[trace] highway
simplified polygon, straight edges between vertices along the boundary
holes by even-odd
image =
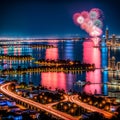
[[[82,107],[88,110],[95,112],[95,111],[101,113],[107,118],[110,118],[114,115],[111,113],[106,111],[93,106],[92,106],[80,101],[78,97],[78,95],[71,95],[73,96],[69,96],[69,101],[72,102],[73,102]]]
[[[0,91],[3,93],[16,99],[23,102],[35,107],[46,111],[52,114],[53,115],[54,115],[62,119],[67,120],[78,120],[78,118],[76,118],[70,115],[59,111],[54,109],[51,107],[50,108],[51,104],[50,106],[41,104],[37,102],[31,100],[20,96],[10,91],[9,92],[8,86],[12,83],[10,82],[8,83],[2,84],[0,87]]]
[[[51,107],[59,102],[57,102],[44,105],[34,101],[20,96],[10,91],[9,92],[8,86],[12,83],[10,82],[8,83],[2,84],[0,87],[0,91],[7,95],[19,100],[30,105],[35,107],[46,111],[56,116],[65,120],[78,120],[78,118],[76,118],[70,115],[60,111],[54,109]],[[107,118],[111,118],[113,115],[112,113],[105,111],[101,109],[97,108],[94,106],[89,105],[80,101],[78,97],[78,95],[73,95],[67,96],[69,95],[64,95],[65,99],[61,102],[68,101],[73,102],[82,107],[88,110],[95,112],[95,111],[101,113]]]
[[[58,104],[59,102],[54,102],[52,103],[46,104],[46,106],[50,108],[51,107],[52,109],[52,106]],[[64,93],[64,100],[60,101],[60,102],[64,102],[68,101],[68,97],[69,99],[68,95],[65,95]]]

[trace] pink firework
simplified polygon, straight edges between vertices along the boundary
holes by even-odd
[[[75,13],[73,16],[74,23],[77,25],[79,25],[78,21],[77,20],[80,15],[81,17],[81,14],[79,13]]]
[[[81,17],[82,15],[85,19],[89,17],[89,13],[87,11],[83,11],[82,13],[81,11]]]
[[[73,16],[73,19],[75,23],[76,24],[78,25],[84,30],[92,37],[97,37],[101,35],[102,33],[102,21],[100,20],[102,13],[101,15],[101,10],[97,8],[95,8],[91,9],[88,13],[88,11],[84,11],[77,13],[76,12]]]
[[[89,33],[90,36],[96,37],[101,35],[102,34],[102,30],[99,28],[95,26],[94,25]]]
[[[95,20],[99,18],[100,16],[100,9],[96,8],[92,8],[94,9],[91,9],[89,13],[90,19]]]
[[[84,18],[84,17],[80,15],[77,19],[77,23],[79,24],[83,24],[85,19]]]

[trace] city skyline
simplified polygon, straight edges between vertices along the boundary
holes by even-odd
[[[77,12],[82,12],[80,11],[86,10],[88,11],[93,8],[98,8],[102,10],[103,12],[103,34],[107,25],[107,27],[109,27],[110,32],[110,36],[112,34],[120,35],[119,31],[120,23],[120,18],[118,14],[119,8],[119,1],[117,0],[113,2],[112,0],[101,1],[99,0],[69,0],[69,2],[65,0],[58,1],[52,0],[50,1],[46,0],[42,1],[34,0],[29,0],[24,1],[22,0],[18,1],[12,0],[11,1],[7,0],[1,0],[0,5],[0,14],[1,18],[0,23],[0,37],[51,37],[64,37],[77,35],[78,36],[83,36],[85,37],[89,35],[83,30],[76,26],[73,21],[73,14]]]

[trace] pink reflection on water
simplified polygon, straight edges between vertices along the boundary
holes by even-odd
[[[21,48],[18,48],[18,54],[20,57],[22,50]]]
[[[57,73],[58,72],[48,72],[46,73],[41,73],[41,85],[46,86],[46,87],[52,89],[50,90],[55,90],[56,88],[60,89],[64,89],[66,92],[66,77],[65,73],[61,72]],[[46,50],[46,59],[54,60],[58,59],[59,55],[58,57],[58,48],[50,48]]]
[[[64,89],[66,92],[66,76],[64,72],[59,72],[61,73],[57,73],[58,77],[58,88],[60,89]]]
[[[93,43],[94,42],[90,40],[83,43],[83,62],[86,63],[92,63],[90,64],[94,63],[96,67],[96,68],[100,68],[101,57],[100,57],[101,55],[100,50],[99,48],[95,48]],[[96,69],[95,71],[87,72],[86,75],[86,82],[89,81],[92,83],[93,83],[93,84],[87,85],[84,87],[84,91],[87,93],[90,93],[95,94],[93,93],[101,94],[101,84],[95,84],[96,83],[101,83],[101,73],[100,69]]]
[[[8,54],[8,50],[6,46],[4,46],[3,49],[3,53],[4,55]],[[4,69],[7,68],[7,63],[6,65],[7,61],[6,59],[3,59],[3,63],[5,64]]]
[[[66,78],[64,73],[62,72],[58,73],[54,72],[49,72],[47,73],[42,73],[41,76],[42,81],[41,79],[41,85],[46,86],[46,87],[52,89],[50,90],[55,90],[56,88],[60,89],[64,89],[66,92]]]
[[[42,86],[46,86],[47,88],[51,88],[52,89],[56,88],[57,84],[56,77],[57,77],[55,73],[49,72],[47,73],[41,73],[41,78],[42,78],[41,82]]]
[[[53,60],[58,59],[58,48],[50,48],[46,50],[46,59],[50,59]]]
[[[17,51],[15,47],[14,49],[14,55],[18,54],[17,53]]]
[[[2,54],[8,54],[8,49],[5,45],[3,48],[4,53]]]

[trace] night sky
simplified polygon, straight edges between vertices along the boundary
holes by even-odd
[[[88,34],[79,28],[81,27],[76,26],[73,21],[73,14],[77,12],[81,12],[81,11],[85,10],[89,11],[92,8],[98,8],[102,10],[104,14],[103,21],[103,26],[104,24],[103,30],[105,30],[106,26],[108,26],[111,34],[115,33],[116,35],[120,35],[120,0],[0,0],[0,36],[2,37],[4,36],[9,37],[62,37],[78,35],[81,36],[85,36]]]

